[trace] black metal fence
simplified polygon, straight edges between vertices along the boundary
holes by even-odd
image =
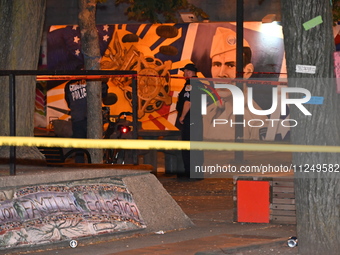
[[[0,70],[0,76],[9,76],[9,98],[10,96],[9,104],[10,124],[10,136],[16,136],[16,96],[15,98],[16,85],[15,78],[18,76],[42,76],[39,80],[43,80],[45,78],[43,76],[50,77],[54,77],[59,76],[63,80],[71,80],[77,77],[76,79],[92,79],[92,80],[122,76],[132,76],[132,106],[133,128],[132,133],[133,139],[137,139],[138,135],[137,133],[138,131],[137,124],[138,118],[137,83],[137,71],[109,70],[64,70]],[[10,146],[10,175],[16,175],[16,146]]]

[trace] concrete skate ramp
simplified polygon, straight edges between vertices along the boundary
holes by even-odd
[[[76,239],[87,238],[91,236],[109,235],[131,235],[131,232],[148,233],[162,230],[166,231],[187,228],[194,225],[163,187],[154,175],[145,167],[132,166],[138,170],[102,168],[39,168],[25,172],[21,175],[11,176],[1,176],[0,181],[0,239],[0,250],[8,248],[43,245]]]

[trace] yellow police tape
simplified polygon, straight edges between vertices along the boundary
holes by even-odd
[[[34,146],[76,148],[99,148],[103,149],[107,148],[130,149],[136,149],[181,150],[216,150],[239,151],[266,151],[289,152],[323,152],[340,153],[340,146],[326,146],[304,145],[274,144],[244,143],[216,142],[181,141],[175,140],[145,140],[140,139],[136,140],[124,139],[83,139],[65,138],[31,137],[24,137],[18,136],[14,137],[6,136],[0,136],[0,146]]]

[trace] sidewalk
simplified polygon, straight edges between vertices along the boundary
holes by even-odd
[[[296,234],[295,225],[255,224],[233,223],[233,186],[232,179],[208,179],[197,181],[178,179],[174,176],[170,176],[160,173],[157,177],[165,188],[195,224],[192,228],[162,233],[161,229],[154,234],[144,235],[131,233],[130,237],[118,240],[116,236],[109,236],[79,240],[77,248],[70,248],[69,243],[65,242],[54,245],[44,246],[38,248],[29,248],[25,250],[12,250],[1,254],[37,254],[50,255],[54,254],[73,255],[103,255],[116,254],[120,255],[165,254],[194,254],[198,255],[225,254],[297,254],[297,248],[289,248],[286,244],[287,238]]]

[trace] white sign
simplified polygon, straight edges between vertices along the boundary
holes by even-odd
[[[304,73],[315,74],[316,68],[316,66],[306,65],[296,65],[296,72],[299,73]]]

